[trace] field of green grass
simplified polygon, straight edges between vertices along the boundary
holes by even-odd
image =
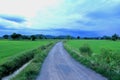
[[[67,43],[67,44],[78,51],[79,51],[79,49],[82,45],[87,44],[89,45],[93,52],[94,53],[101,53],[101,49],[108,49],[113,51],[114,52],[120,52],[120,41],[116,41],[104,40],[69,40]]]
[[[43,45],[45,45],[49,43],[51,41],[47,40],[33,41],[12,41],[4,40],[0,40],[0,64],[6,61],[9,57],[18,55],[24,52],[34,49]]]
[[[20,40],[22,41],[18,40],[20,41],[10,40],[12,41],[8,40],[0,40],[0,80],[1,80],[1,78],[10,74],[17,70],[19,68],[26,63],[34,58],[38,53],[39,52],[41,53],[43,51],[54,42],[51,40],[42,40],[30,41]],[[42,56],[39,58],[42,59]]]
[[[79,62],[92,69],[99,73],[108,78],[108,80],[120,80],[120,41],[116,41],[104,40],[69,40],[67,41],[66,41],[64,45],[66,49],[74,59],[75,59]],[[87,45],[87,46],[85,45],[86,43]]]

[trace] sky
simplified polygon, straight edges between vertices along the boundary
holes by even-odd
[[[27,35],[32,34],[36,34],[55,35],[61,35],[86,36],[96,36],[111,35],[115,33],[119,34],[120,36],[120,0],[0,0],[0,35],[8,34],[12,34],[14,32],[23,34],[27,34]]]

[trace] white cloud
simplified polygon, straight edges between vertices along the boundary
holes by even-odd
[[[26,17],[35,17],[38,11],[42,11],[46,10],[51,7],[56,7],[59,3],[61,1],[57,0],[0,0],[0,14],[11,14],[18,15],[22,15]]]
[[[86,14],[99,10],[103,11],[111,9],[115,5],[120,3],[120,0],[99,0],[101,1],[95,0],[91,0],[93,1],[87,0],[0,0],[0,14],[13,15],[22,16],[26,18],[27,19],[26,22],[21,23],[17,23],[1,19],[2,21],[0,23],[2,23],[2,22],[6,24],[6,23],[9,24],[8,28],[14,28],[18,29],[22,28],[33,29],[44,29],[61,28],[79,29],[84,29],[91,30],[97,28],[95,29],[100,29],[96,27],[98,26],[89,26],[81,24],[74,23],[77,21],[89,22],[91,19],[91,22],[93,22],[91,18],[90,20],[87,16],[86,18]],[[101,28],[104,29],[104,27]],[[97,24],[97,21],[96,22]]]
[[[13,15],[22,16],[26,17],[27,21],[27,23],[26,21],[24,27],[29,28],[40,28],[39,26],[45,27],[47,23],[48,24],[52,24],[56,23],[52,21],[52,23],[50,19],[52,18],[55,19],[53,18],[57,18],[59,17],[55,17],[55,16],[51,10],[55,9],[53,10],[55,10],[59,7],[62,2],[62,0],[0,0],[0,14]],[[8,21],[2,21],[7,23],[10,24],[11,22],[11,27],[13,24],[13,28],[18,28],[20,26],[21,28],[21,22],[20,24]],[[41,24],[38,24],[39,23]],[[48,28],[48,25],[47,26]]]

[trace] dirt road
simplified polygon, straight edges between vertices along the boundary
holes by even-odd
[[[95,72],[88,68],[87,68],[81,64],[80,64],[77,62],[72,58],[70,56],[63,47],[63,46],[62,42],[60,42],[56,44],[49,53],[44,63],[43,64],[41,71],[36,80],[108,80],[104,77],[103,77]]]

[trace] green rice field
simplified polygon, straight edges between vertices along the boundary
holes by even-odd
[[[112,50],[114,52],[120,52],[120,41],[116,41],[104,40],[70,40],[66,42],[68,43],[67,44],[71,47],[78,51],[79,51],[79,49],[82,45],[87,44],[90,46],[94,54],[95,53],[101,53],[101,49],[105,49]]]
[[[43,45],[45,45],[49,43],[51,41],[49,40],[32,41],[14,41],[4,40],[0,40],[0,64],[6,61],[6,59],[7,61],[9,57],[12,57],[20,54],[27,51],[34,49]]]

